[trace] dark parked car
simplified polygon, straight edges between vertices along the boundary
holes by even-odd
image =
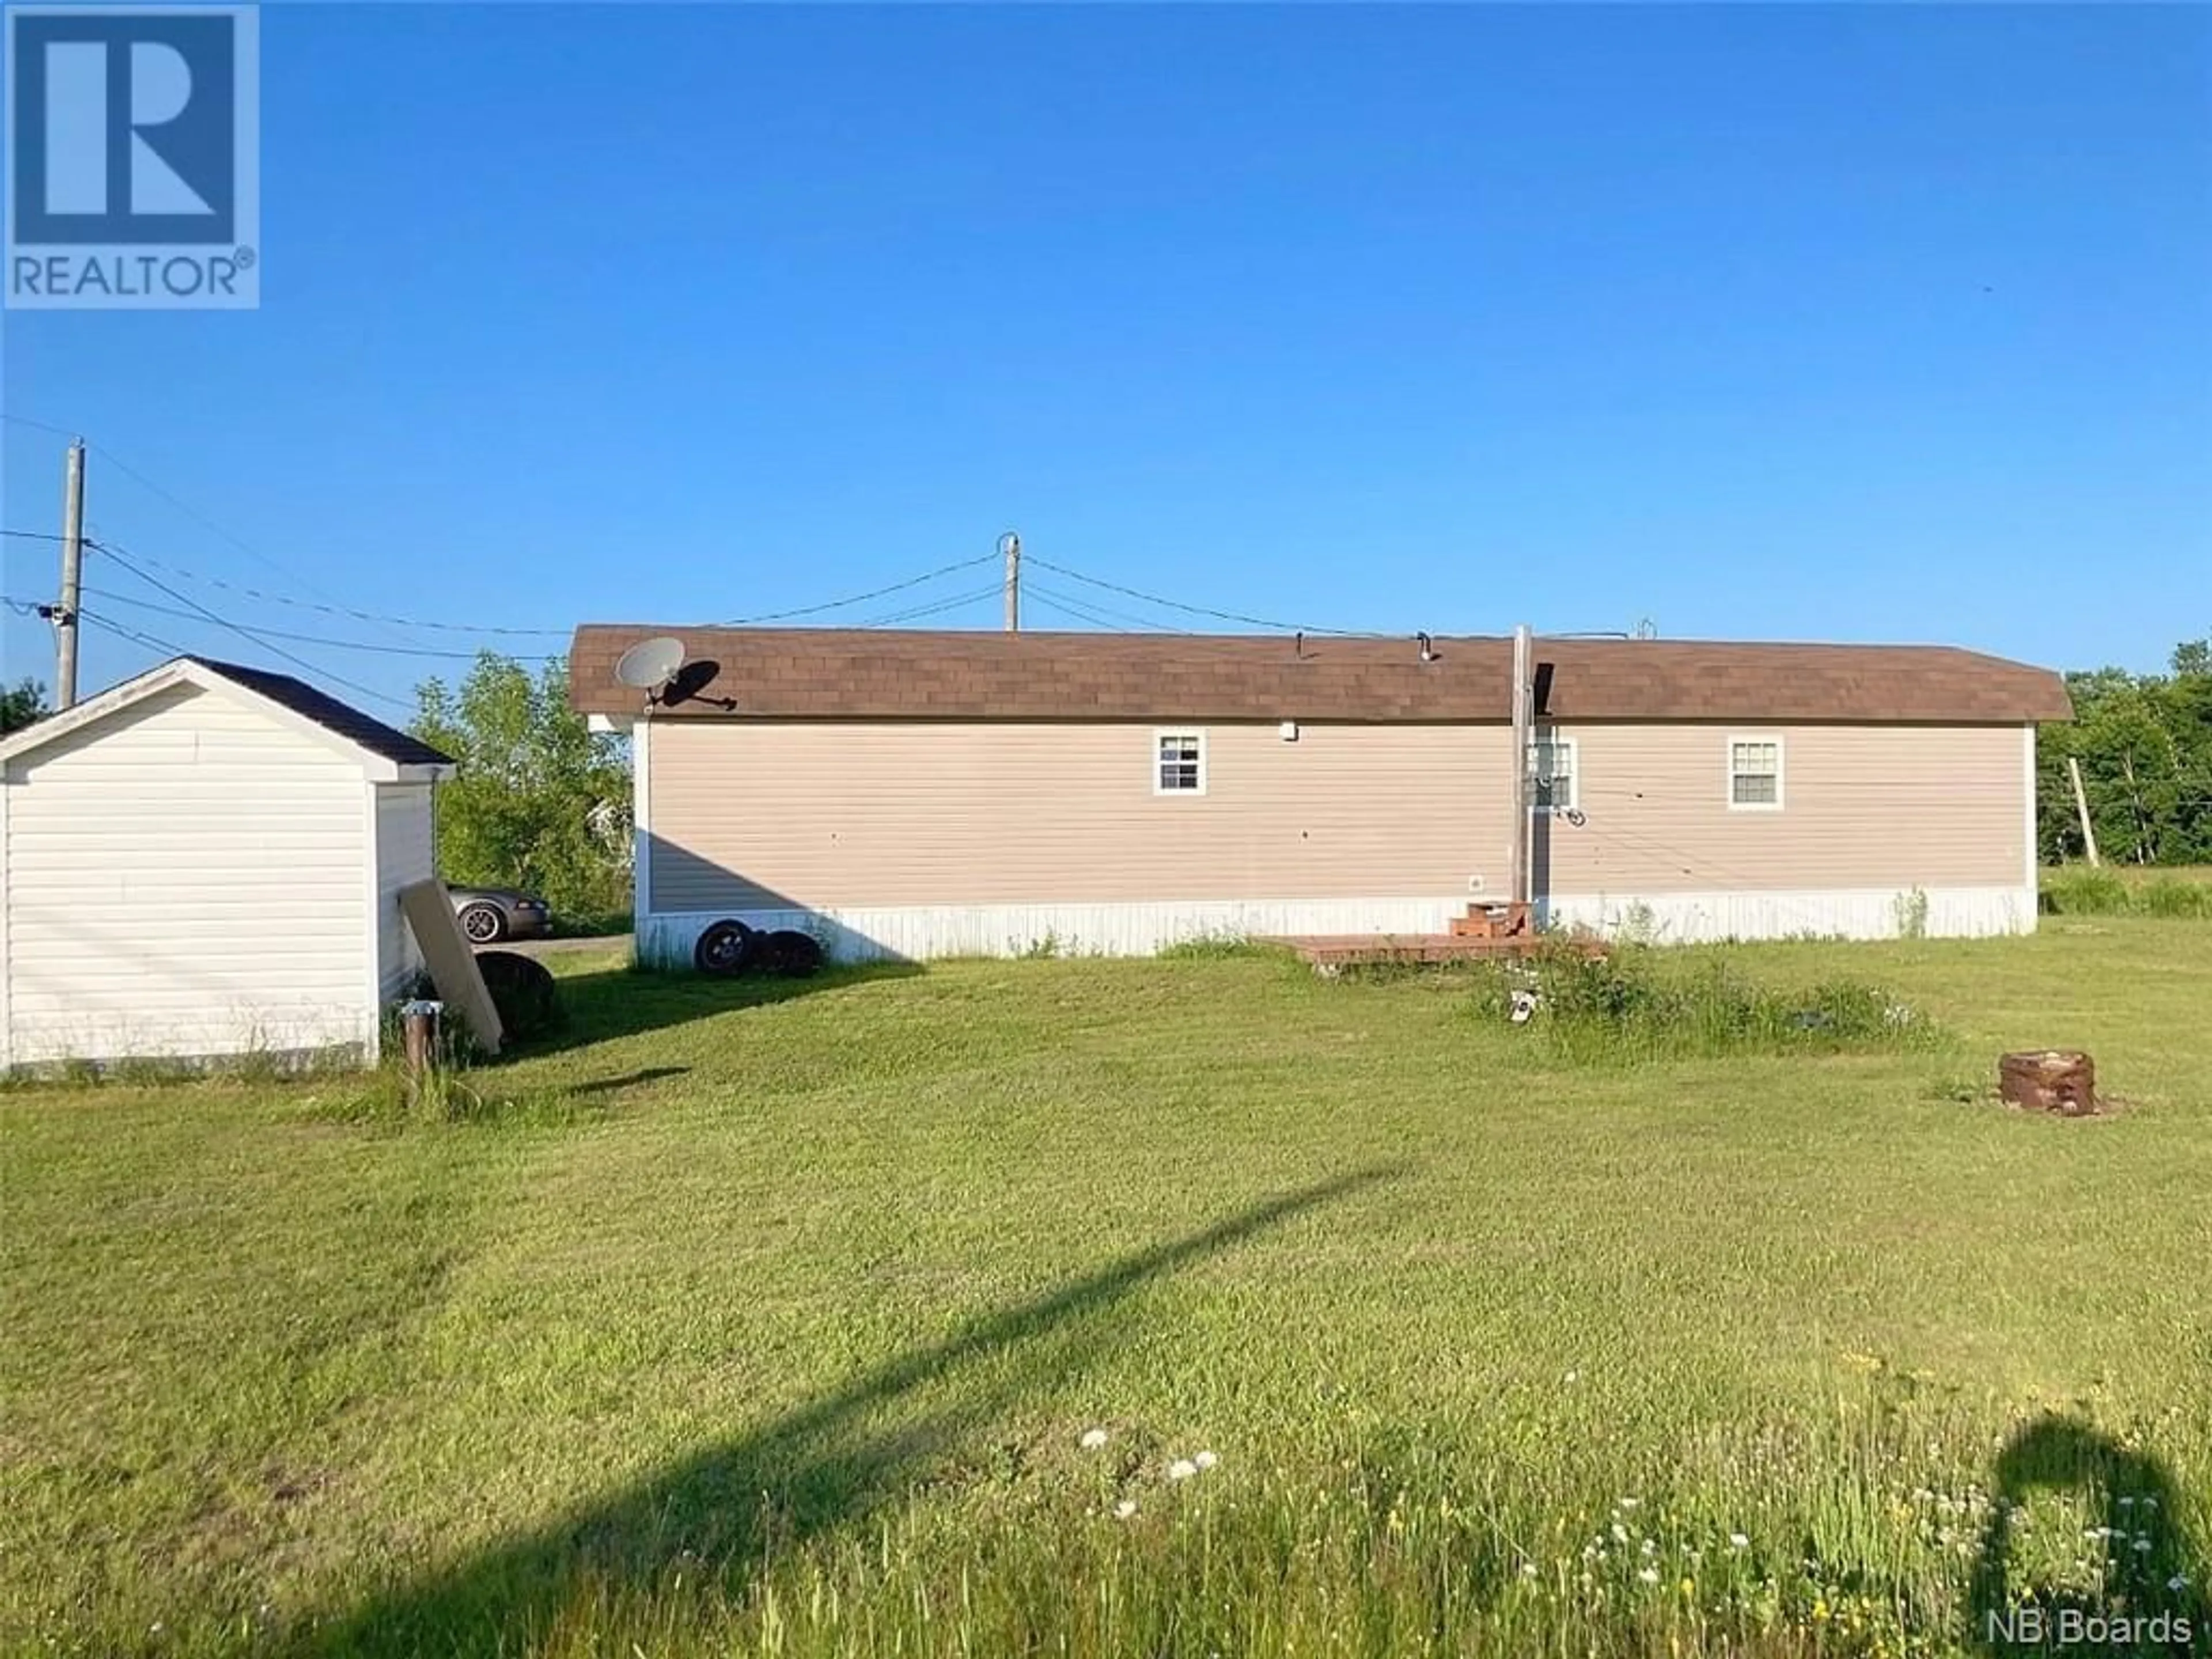
[[[480,946],[514,939],[545,937],[550,933],[552,917],[550,907],[544,899],[507,889],[453,886],[448,890],[461,931],[471,944]]]

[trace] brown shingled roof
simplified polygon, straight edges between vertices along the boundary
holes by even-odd
[[[586,623],[576,630],[569,660],[572,702],[584,713],[640,713],[645,697],[614,679],[614,664],[627,647],[659,633],[683,640],[696,695],[659,709],[658,717],[722,716],[715,698],[733,699],[736,716],[933,720],[1502,721],[1510,718],[1510,640],[1497,637],[1438,638],[1427,664],[1412,639],[1272,636],[858,629],[741,629]],[[1534,651],[1542,713],[1560,720],[2014,723],[2072,717],[2063,681],[2052,672],[1954,647],[1539,639]]]

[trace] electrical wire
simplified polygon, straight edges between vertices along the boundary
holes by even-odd
[[[946,599],[861,622],[857,626],[863,628],[878,628],[922,618],[1003,594],[1003,584],[995,582],[989,586]]]
[[[1343,637],[1395,637],[1370,631],[1297,624],[1242,613],[1182,603],[1118,583],[1103,580],[1033,555],[1025,555],[1026,561],[1036,567],[1074,580],[1173,611],[1237,623],[1282,633],[1302,633]]]
[[[394,628],[411,629],[477,635],[567,638],[574,630],[565,628],[522,628],[500,625],[456,623],[377,613],[338,605],[328,605],[269,592],[189,569],[151,555],[134,550],[130,556],[171,574],[258,601]],[[88,538],[86,545],[94,550],[108,551],[105,544]]]
[[[99,629],[173,657],[183,657],[193,654],[182,647],[156,636],[145,634],[94,614],[81,611],[78,614],[79,621]]]
[[[388,645],[265,628],[255,623],[253,631],[258,635],[292,642],[390,655],[472,661],[484,653],[481,651]],[[190,620],[204,620],[203,613],[166,606],[108,590],[87,586],[81,591],[94,597],[156,614]],[[508,656],[511,660],[539,662],[560,659],[562,653]]]
[[[137,567],[134,561],[113,543],[102,543],[100,550],[122,568],[192,611],[200,619],[211,623],[260,647],[264,651],[322,677],[359,695],[401,708],[412,708],[404,701],[335,673],[267,639],[254,629],[222,616]]]
[[[864,592],[815,605],[706,624],[715,627],[742,627],[807,616],[860,605],[916,586],[945,575],[995,560],[1001,556],[993,552],[959,561],[905,580]],[[864,623],[860,626],[873,626],[881,624]],[[1000,591],[995,584],[991,591]]]
[[[1135,625],[1133,631],[1158,631],[1188,635],[1194,631],[1170,623],[1165,623],[1061,592],[1042,584],[1028,583],[1022,589],[1024,599],[1036,594],[1048,606],[1118,631],[1133,631],[1104,619],[1114,618]]]

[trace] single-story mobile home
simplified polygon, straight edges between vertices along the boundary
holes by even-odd
[[[1515,809],[1512,642],[1500,638],[1391,639],[848,630],[673,629],[587,624],[574,638],[570,682],[575,706],[634,741],[639,947],[647,957],[681,958],[714,919],[816,929],[844,957],[1018,952],[1047,939],[1071,950],[1141,954],[1195,935],[1440,933],[1473,902],[1509,895]],[[2049,671],[1952,648],[1538,639],[1533,654],[1531,893],[1547,919],[1683,940],[1790,935],[1989,934],[2033,929],[2035,722],[2070,715],[2063,683]],[[657,695],[622,683],[615,669],[626,649],[664,630],[682,641],[685,665]]]
[[[206,1058],[346,1050],[374,1059],[383,1011],[422,960],[398,908],[401,888],[434,876],[433,789],[454,767],[441,752],[289,677],[220,662],[180,657],[0,741],[0,1065],[149,1057]]]

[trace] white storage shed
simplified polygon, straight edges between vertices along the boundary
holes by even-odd
[[[397,896],[405,884],[434,877],[434,788],[454,767],[439,750],[286,675],[200,659],[178,658],[0,741],[0,1067],[71,1060],[289,1055],[351,1049],[375,1060],[383,1011],[421,962]]]

